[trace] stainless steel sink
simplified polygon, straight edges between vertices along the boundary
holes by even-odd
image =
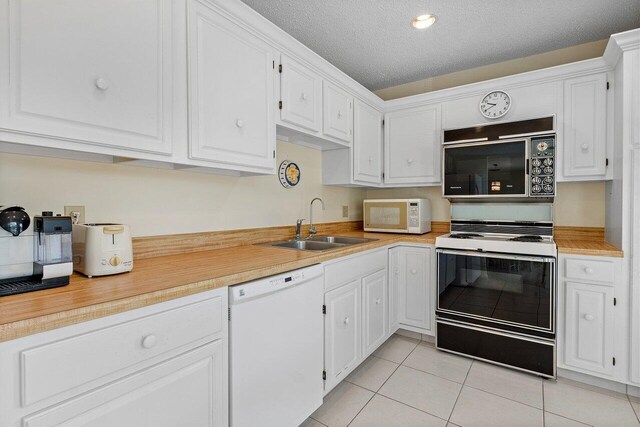
[[[359,238],[339,236],[314,236],[313,238],[306,240],[291,240],[275,242],[263,243],[259,244],[259,245],[310,251],[321,251],[340,248],[343,247],[377,240],[378,239]]]
[[[313,241],[333,243],[337,243],[346,245],[350,245],[364,243],[377,240],[378,239],[360,238],[351,237],[335,236],[315,236],[309,240]]]
[[[320,251],[338,248],[345,246],[344,244],[324,242],[323,241],[303,240],[290,240],[290,241],[271,243],[269,245],[276,247],[289,248],[301,250],[316,251]]]

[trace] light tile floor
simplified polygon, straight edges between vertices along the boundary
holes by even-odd
[[[553,381],[435,350],[433,345],[395,334],[323,399],[325,403],[301,426],[306,427],[342,427],[347,426],[370,427],[416,426],[435,427],[503,427],[531,426],[564,427],[581,426],[640,427],[640,399],[566,380]]]

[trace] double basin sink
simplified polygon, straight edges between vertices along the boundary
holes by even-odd
[[[262,245],[276,247],[310,251],[321,251],[340,248],[346,246],[359,244],[377,240],[378,239],[359,238],[339,236],[315,236],[311,238],[303,240],[290,240],[278,242],[273,242],[261,244]]]

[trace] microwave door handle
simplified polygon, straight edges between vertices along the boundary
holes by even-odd
[[[526,160],[525,174],[528,175],[529,175],[530,165],[530,161],[528,157]]]

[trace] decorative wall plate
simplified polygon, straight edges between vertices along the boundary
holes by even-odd
[[[279,180],[283,187],[287,188],[291,188],[295,186],[300,182],[301,174],[300,169],[296,163],[286,160],[285,160],[280,164],[279,171]]]

